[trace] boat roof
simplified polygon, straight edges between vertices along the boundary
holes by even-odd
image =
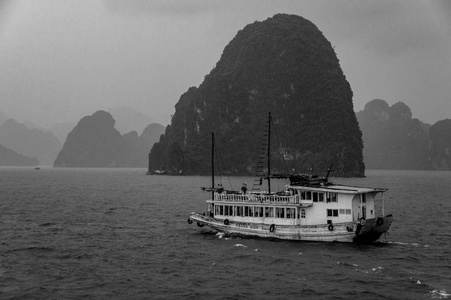
[[[352,194],[376,193],[388,191],[386,190],[388,189],[380,188],[362,187],[345,185],[333,184],[328,185],[320,186],[314,186],[292,185],[287,185],[288,188],[292,188],[298,190],[312,191],[327,192],[333,193]]]

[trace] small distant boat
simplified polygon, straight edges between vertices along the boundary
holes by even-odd
[[[40,170],[40,167],[35,167],[34,170]]]
[[[188,218],[188,223],[196,222],[199,227],[208,226],[215,231],[231,235],[301,241],[342,242],[369,243],[379,240],[380,236],[388,231],[393,221],[393,215],[385,215],[383,195],[388,189],[351,186],[332,183],[328,178],[331,168],[325,177],[313,175],[299,174],[295,175],[271,174],[269,148],[267,173],[262,179],[268,180],[268,191],[252,191],[248,193],[245,188],[242,192],[225,190],[221,187],[214,189],[214,135],[212,132],[212,187],[202,189],[211,193],[211,198],[207,200],[207,211],[200,213],[192,212]],[[270,179],[288,179],[290,183],[281,191],[271,192]],[[268,141],[270,137],[270,124],[267,133]],[[269,125],[271,122],[271,115],[269,115]]]
[[[148,170],[150,171],[146,172],[146,175],[166,175],[166,172],[163,170]]]

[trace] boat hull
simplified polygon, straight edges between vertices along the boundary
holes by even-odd
[[[376,219],[358,223],[346,223],[318,225],[281,225],[257,223],[251,223],[232,221],[210,217],[197,213],[192,213],[187,220],[190,223],[196,222],[199,227],[207,226],[214,230],[231,236],[254,237],[273,239],[301,241],[329,242],[364,243],[374,242],[390,227],[393,217],[389,216],[382,218],[384,220],[383,224],[379,226]]]
[[[250,223],[231,221],[213,218],[195,213],[190,215],[189,220],[195,222],[202,227],[205,225],[218,232],[224,233],[228,235],[236,236],[253,237],[288,240],[303,241],[339,242],[352,242],[355,235],[352,229],[353,223],[334,224],[330,228],[328,225],[306,226],[294,226],[254,223]]]

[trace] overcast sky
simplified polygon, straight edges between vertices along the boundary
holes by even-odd
[[[153,116],[155,121],[167,125],[181,95],[192,86],[199,86],[219,59],[224,48],[244,26],[257,20],[262,21],[280,12],[299,15],[313,22],[333,45],[341,65],[354,93],[354,111],[360,111],[368,101],[378,98],[386,100],[390,105],[400,101],[406,103],[411,109],[414,117],[431,124],[439,120],[451,117],[451,1],[425,1],[407,0],[401,1],[323,0],[280,0],[276,1],[258,0],[158,0],[92,0],[88,1],[70,0],[0,0],[0,111],[19,121],[31,121],[45,128],[60,122],[77,122],[82,117],[101,109],[125,105]]]

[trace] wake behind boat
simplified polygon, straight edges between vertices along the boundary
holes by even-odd
[[[207,200],[207,211],[200,213],[193,212],[188,218],[188,223],[196,222],[199,227],[208,226],[216,231],[232,235],[302,241],[347,242],[367,243],[377,241],[382,234],[388,231],[393,220],[393,215],[385,215],[384,208],[384,193],[388,190],[381,188],[372,188],[335,184],[328,180],[330,169],[326,177],[305,174],[291,175],[269,174],[270,167],[268,150],[268,172],[264,178],[268,180],[268,191],[253,191],[248,194],[246,188],[241,192],[224,190],[222,187],[214,189],[214,166],[212,158],[212,188],[202,188],[211,193],[211,198]],[[289,179],[290,183],[282,190],[277,192],[271,192],[270,178]],[[214,154],[214,137],[212,133],[212,157]],[[271,124],[271,115],[268,122]],[[268,131],[268,140],[270,135]]]

